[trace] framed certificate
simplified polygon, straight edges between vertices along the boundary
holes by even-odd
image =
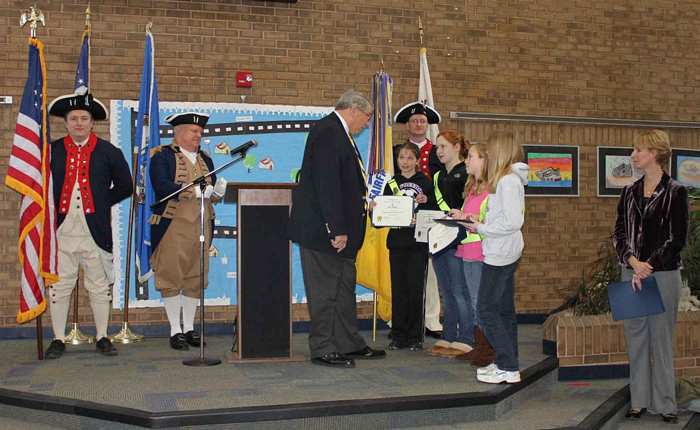
[[[377,227],[407,227],[411,225],[413,219],[414,201],[412,197],[406,196],[377,196],[374,200],[376,204],[372,211],[372,224]]]

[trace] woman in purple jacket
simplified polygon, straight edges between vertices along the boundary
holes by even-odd
[[[674,341],[673,336],[681,285],[681,251],[686,243],[688,224],[688,201],[686,188],[669,176],[667,171],[671,150],[668,134],[660,130],[649,130],[636,137],[631,158],[634,167],[644,171],[644,177],[623,189],[618,206],[618,213],[613,238],[614,244],[622,269],[622,280],[631,280],[634,290],[642,289],[641,280],[653,276],[658,284],[665,310],[662,314],[633,319],[624,321],[624,331],[627,344],[630,367],[631,408],[625,415],[629,418],[638,418],[648,410],[661,415],[664,422],[677,423],[673,357]]]

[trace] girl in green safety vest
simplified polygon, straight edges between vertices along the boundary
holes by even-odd
[[[481,367],[492,363],[495,357],[495,352],[483,334],[482,325],[478,317],[477,310],[478,295],[484,258],[482,247],[482,237],[478,233],[469,232],[467,236],[457,248],[456,256],[462,259],[462,265],[467,286],[471,301],[474,326],[475,349],[456,358],[468,361],[473,365]],[[474,217],[480,222],[485,221],[489,193],[487,171],[487,155],[485,145],[479,144],[473,144],[469,150],[466,162],[469,175],[465,188],[465,200],[461,209],[454,209],[450,210],[450,216],[456,219],[470,219]]]
[[[454,357],[471,351],[474,344],[474,320],[470,298],[462,268],[462,259],[455,256],[457,244],[433,255],[432,259],[439,289],[442,297],[444,317],[442,339],[438,340],[430,351],[432,355],[443,357]],[[467,172],[464,162],[468,149],[468,143],[457,131],[447,130],[439,134],[437,140],[437,155],[444,167],[433,175],[436,201],[439,209],[447,213],[452,209],[462,207],[464,200],[464,188],[467,178]]]

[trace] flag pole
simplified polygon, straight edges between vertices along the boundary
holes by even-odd
[[[132,150],[132,196],[130,205],[128,229],[127,230],[127,244],[124,283],[124,291],[123,322],[120,332],[110,337],[112,341],[124,344],[128,344],[141,341],[145,338],[143,335],[133,333],[129,327],[129,297],[132,248],[133,228],[137,200],[138,198],[138,188],[136,183],[136,179],[138,171],[138,161],[139,145],[137,141]],[[144,127],[148,127],[148,116],[146,115],[144,123]]]
[[[142,142],[132,142],[132,195],[129,214],[129,222],[127,232],[127,240],[126,259],[124,280],[123,323],[120,332],[110,337],[115,342],[126,344],[138,342],[144,340],[144,336],[133,332],[129,327],[129,306],[131,273],[131,260],[133,249],[133,228],[137,204],[145,204],[145,196],[142,198],[144,191],[145,183],[136,183],[139,176],[139,155],[141,150],[145,147],[145,152],[149,150],[147,145],[142,145]],[[143,129],[143,138],[147,140],[149,135],[147,131],[151,125],[150,111],[149,113],[144,114],[142,127]],[[145,32],[147,36],[151,33],[153,22],[149,22],[146,26]],[[134,275],[135,284],[139,283],[138,274],[138,265]],[[139,110],[145,109],[141,100],[139,100]]]
[[[88,83],[87,88],[89,93],[91,78],[91,14],[90,5],[89,2],[85,12],[85,30],[88,34],[88,51],[90,55],[88,55],[88,71],[87,69]]]
[[[28,22],[30,26],[30,35],[31,39],[36,39],[36,31],[38,23],[45,25],[45,18],[41,10],[37,9],[34,5],[28,10],[23,11],[20,16],[20,28],[24,27]],[[37,356],[38,360],[44,360],[43,343],[43,333],[42,316],[40,315],[35,318],[37,342]]]
[[[418,19],[419,31],[420,45],[422,47],[423,47],[423,43],[424,31],[421,18],[419,14]]]
[[[40,315],[35,319],[36,323],[37,349],[37,360],[44,360],[43,339],[43,334],[42,315]]]
[[[64,342],[73,345],[79,345],[87,343],[90,344],[96,340],[92,336],[88,336],[81,331],[79,327],[79,283],[77,279],[74,290],[73,303],[73,321],[71,330],[64,340]],[[88,47],[89,44],[91,28],[90,19],[91,14],[89,4],[85,11],[85,25],[84,32],[88,32]],[[88,74],[87,91],[89,94],[90,55],[88,55]]]

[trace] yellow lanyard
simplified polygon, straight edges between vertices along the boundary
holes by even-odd
[[[353,147],[355,152],[357,161],[362,173],[365,188],[367,187],[368,181],[368,176],[363,164],[361,158],[360,154],[355,142],[350,133],[348,133],[348,136]]]

